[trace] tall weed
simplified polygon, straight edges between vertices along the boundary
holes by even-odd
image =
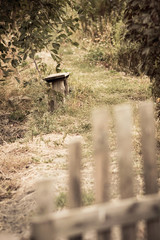
[[[124,39],[125,33],[125,26],[123,22],[119,21],[109,28],[109,34],[108,32],[104,32],[102,36],[100,36],[98,41],[94,41],[90,48],[88,54],[87,52],[86,59],[90,62],[96,64],[100,63],[101,64],[110,69],[114,69],[118,71],[121,71],[133,73],[137,75],[139,75],[141,71],[140,70],[141,63],[139,54],[138,49],[139,49],[138,44],[134,43],[131,42]]]

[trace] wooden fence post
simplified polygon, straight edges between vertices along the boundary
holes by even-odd
[[[131,137],[132,119],[131,108],[129,105],[125,104],[124,105],[120,105],[115,107],[115,116],[116,120],[118,151],[119,165],[120,187],[120,194],[122,199],[129,198],[134,196],[133,174],[132,157],[132,148]],[[122,239],[125,240],[135,240],[136,238],[136,228],[135,224],[131,224],[133,225],[128,225],[122,226]]]
[[[110,188],[109,167],[110,163],[109,160],[109,156],[108,135],[108,113],[105,107],[104,109],[98,109],[93,112],[93,133],[94,149],[95,169],[95,177],[96,197],[96,203],[102,203],[108,201],[110,198],[110,193],[109,188]],[[98,231],[97,236],[98,234],[98,240],[109,240],[110,238],[110,230],[106,230],[102,231]]]
[[[145,102],[140,105],[140,120],[142,132],[142,150],[144,169],[145,193],[146,194],[150,194],[157,193],[158,191],[157,176],[158,176],[157,172],[156,157],[156,148],[155,133],[154,114],[154,110],[153,103],[151,102]],[[148,220],[147,223],[147,236],[149,240],[159,240],[160,238],[160,224],[159,219],[154,219],[156,220]]]
[[[54,184],[53,180],[47,179],[39,182],[38,181],[36,195],[37,206],[37,210],[38,218],[40,219],[44,217],[53,212],[54,208]],[[40,224],[42,223],[36,224],[37,223],[32,223],[31,228],[31,235],[30,240],[54,240],[55,238],[54,226],[54,222],[49,220],[44,224]]]
[[[68,203],[70,208],[76,208],[81,207],[82,203],[81,205],[82,198],[81,200],[81,181],[80,177],[81,161],[81,144],[80,140],[76,139],[69,145],[69,151],[68,155],[69,165],[69,201]],[[73,240],[81,240],[83,236],[79,235],[77,236],[71,237],[68,239]]]

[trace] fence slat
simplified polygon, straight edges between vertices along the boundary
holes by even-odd
[[[96,197],[96,203],[102,203],[108,201],[110,197],[109,190],[110,185],[109,172],[109,156],[108,135],[108,114],[106,108],[102,108],[104,109],[98,109],[93,112],[93,132],[94,148],[95,170],[95,177]],[[105,230],[107,231],[98,231],[97,236],[98,234],[98,240],[109,240],[111,234],[110,230]]]
[[[126,105],[120,105],[115,107],[115,111],[117,136],[118,150],[119,166],[120,188],[120,194],[122,199],[128,198],[134,196],[133,172],[132,159],[132,148],[131,137],[132,119],[131,108],[129,105],[125,104]],[[136,225],[125,225],[127,226],[122,226],[122,239],[125,240],[135,240],[136,238]]]
[[[69,152],[68,156],[69,164],[69,199],[68,203],[70,208],[76,208],[81,207],[81,181],[80,177],[81,161],[81,144],[80,140],[76,139],[69,145]],[[77,235],[69,238],[71,240],[81,240],[82,238],[82,236],[81,235]]]
[[[156,193],[158,190],[157,178],[158,174],[157,175],[156,156],[156,148],[155,133],[154,114],[154,110],[153,103],[151,102],[145,102],[140,105],[140,118],[142,133],[142,151],[144,168],[144,172],[145,190],[145,194],[149,194]],[[147,223],[147,235],[149,240],[156,240],[160,239],[160,233],[159,229],[160,229],[159,219],[154,219],[156,220],[148,220]]]
[[[48,216],[48,214],[52,213],[55,207],[54,204],[54,181],[50,179],[46,179],[46,180],[39,181],[37,184],[36,198],[37,204],[37,210],[38,218],[40,219],[46,216]],[[31,227],[31,240],[54,240],[55,238],[55,232],[54,225],[54,221],[47,220],[44,224],[32,224]]]

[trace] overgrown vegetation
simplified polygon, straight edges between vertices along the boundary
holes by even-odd
[[[101,0],[97,2],[92,0],[88,1],[84,0],[63,0],[59,1],[51,0],[41,0],[37,7],[37,2],[33,0],[30,3],[19,0],[20,1],[1,1],[1,12],[0,53],[0,68],[3,73],[2,79],[6,78],[10,72],[20,64],[25,67],[27,63],[26,60],[27,56],[32,58],[40,75],[46,72],[46,64],[42,63],[38,64],[36,57],[36,52],[40,52],[45,48],[50,49],[52,58],[58,63],[56,70],[60,72],[60,57],[58,53],[61,45],[64,39],[73,43],[77,44],[70,36],[79,26],[80,21],[83,38],[92,39],[92,47],[89,52],[88,57],[90,61],[100,62],[104,64],[107,68],[130,72],[134,74],[139,75],[143,72],[151,78],[153,84],[152,87],[154,95],[159,103],[159,54],[157,50],[159,43],[159,5],[157,0],[150,3],[145,0],[141,2],[131,0],[127,1],[116,0],[112,1]],[[19,73],[17,71],[13,74],[19,82]]]
[[[75,1],[67,0],[66,1],[44,0],[37,6],[36,1],[32,0],[31,3],[21,1],[14,1],[9,5],[9,1],[1,2],[1,17],[4,16],[5,22],[1,21],[1,67],[5,77],[9,73],[7,69],[10,64],[14,67],[16,67],[16,71],[8,81],[1,84],[1,109],[7,112],[8,125],[25,124],[27,131],[26,135],[32,138],[40,133],[61,132],[76,134],[82,134],[90,130],[90,123],[89,118],[91,109],[95,106],[107,104],[115,104],[123,102],[127,100],[132,101],[143,100],[149,97],[151,92],[150,88],[151,86],[143,75],[141,69],[143,62],[140,49],[140,41],[130,41],[125,39],[128,33],[123,19],[125,14],[127,19],[127,11],[132,1],[127,4],[126,1],[117,0],[111,1],[93,1],[79,0]],[[70,81],[70,93],[66,100],[65,105],[61,104],[59,108],[55,111],[53,115],[48,112],[48,88],[44,82],[39,78],[55,72],[56,62],[58,62],[57,72],[59,67],[60,58],[63,58],[62,65],[62,71],[67,71],[71,72]],[[68,36],[73,44],[79,38],[80,47],[76,50],[61,40],[68,39]],[[82,28],[71,38],[70,36],[79,25],[77,16]],[[53,63],[48,56],[47,50],[52,52]],[[20,82],[15,84],[13,78],[18,75]],[[138,78],[127,76],[126,73],[139,75]],[[36,54],[44,49],[45,47],[44,55]],[[15,134],[14,140],[24,134]],[[34,66],[27,56],[31,57],[34,62]],[[5,17],[7,10],[9,14]],[[77,119],[81,119],[80,124]],[[25,100],[26,95],[28,99]],[[1,141],[4,142],[3,137]],[[0,134],[3,135],[4,131]]]
[[[62,0],[58,1],[54,0],[42,0],[38,1],[38,5],[36,0],[27,1],[19,0],[15,0],[11,1],[7,0],[5,1],[0,1],[0,68],[1,74],[0,79],[4,81],[8,75],[23,61],[29,56],[34,62],[37,69],[38,70],[35,57],[35,54],[50,45],[50,49],[52,58],[57,62],[57,71],[59,71],[60,62],[60,58],[58,52],[61,42],[65,39],[72,35],[73,31],[79,26],[77,22],[79,20],[72,14],[66,14],[66,11],[74,11],[74,6],[72,0]],[[16,80],[19,81],[18,74],[15,73]]]
[[[91,36],[93,41],[95,41],[102,38],[102,34],[103,36],[105,31],[106,33],[109,29],[108,28],[106,32],[106,27],[109,24],[113,25],[121,19],[122,17],[125,6],[125,1],[117,0],[110,1],[102,0],[97,1],[95,0],[88,0],[90,1],[82,0],[78,0],[76,8],[78,12],[83,32],[89,36]],[[110,32],[109,30],[109,32],[105,37],[109,36]]]
[[[27,135],[31,137],[44,133],[56,132],[59,133],[65,132],[65,134],[85,134],[91,130],[90,117],[90,112],[95,106],[116,104],[128,101],[135,101],[144,100],[150,97],[151,92],[149,88],[150,85],[147,78],[142,76],[138,78],[128,76],[123,72],[119,72],[119,73],[112,69],[107,71],[105,67],[93,64],[93,62],[84,61],[86,51],[81,49],[81,47],[78,49],[69,45],[64,45],[60,51],[63,56],[63,61],[62,66],[65,71],[70,71],[71,75],[69,78],[70,93],[67,98],[65,105],[61,104],[59,108],[52,115],[48,110],[48,97],[47,93],[48,87],[43,81],[40,82],[36,80],[36,70],[32,74],[32,78],[28,79],[28,70],[30,69],[30,65],[24,70],[23,77],[24,82],[28,80],[28,84],[24,88],[23,83],[21,86],[24,92],[31,100],[30,108],[27,123],[28,128]],[[47,68],[55,70],[49,63]],[[68,54],[67,49],[71,49],[72,54]]]
[[[160,41],[160,6],[159,1],[155,0],[151,1],[144,0],[140,2],[136,0],[129,0],[127,4],[126,12],[125,13],[125,17],[127,25],[127,33],[126,38],[131,39],[133,43],[139,43],[137,50],[141,61],[141,71],[148,75],[153,83],[152,87],[153,93],[157,100],[157,104],[159,105],[160,91],[160,57],[159,59],[160,51],[159,47]]]
[[[48,102],[48,96],[47,92],[49,88],[43,80],[39,81],[37,72],[32,63],[28,61],[27,65],[19,67],[20,76],[23,80],[19,85],[11,84],[15,81],[10,79],[10,89],[5,88],[7,83],[0,89],[7,94],[5,97],[1,99],[1,109],[6,112],[8,120],[8,126],[14,122],[15,128],[19,124],[25,124],[26,133],[27,137],[31,138],[42,133],[46,134],[52,132],[71,134],[85,134],[91,130],[90,117],[90,112],[95,106],[116,104],[128,101],[135,101],[144,100],[151,96],[150,85],[147,78],[141,76],[138,78],[126,75],[125,72],[117,72],[111,67],[107,70],[105,66],[95,65],[93,61],[94,56],[90,56],[92,51],[90,51],[86,61],[86,50],[81,49],[87,46],[85,42],[78,48],[80,49],[65,44],[61,47],[60,52],[61,56],[63,56],[62,68],[66,71],[70,71],[71,75],[69,78],[70,93],[67,98],[65,104],[60,104],[60,107],[52,115],[49,111]],[[46,53],[45,57],[42,59],[45,61],[46,56],[48,63],[44,74],[54,73],[54,65]],[[8,141],[11,137],[8,133],[8,137]],[[16,132],[20,132],[18,128]],[[18,133],[16,138],[19,138]],[[4,133],[3,129],[2,136]]]

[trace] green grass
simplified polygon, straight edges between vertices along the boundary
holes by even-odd
[[[56,198],[56,202],[55,200],[56,207],[57,209],[61,209],[65,207],[67,204],[67,194],[64,192],[60,192],[58,196]]]
[[[32,105],[29,117],[28,118],[28,131],[26,135],[32,137],[41,134],[45,134],[53,132],[58,133],[77,135],[79,134],[83,136],[86,142],[86,147],[91,144],[91,113],[93,108],[104,105],[109,107],[111,109],[114,105],[126,102],[131,104],[134,107],[141,101],[151,98],[150,84],[149,79],[144,76],[138,77],[127,75],[123,72],[118,72],[114,70],[110,70],[101,65],[97,65],[87,60],[86,56],[88,51],[81,46],[77,48],[70,45],[63,45],[61,48],[60,53],[63,60],[61,67],[63,72],[70,72],[70,76],[68,79],[70,89],[70,93],[66,99],[65,104],[61,103],[58,109],[52,114],[48,110],[48,94],[47,96],[48,87],[42,80],[38,80],[38,74],[34,68],[34,67],[30,69],[29,63],[23,72],[22,70],[23,82],[28,81],[29,82],[24,89],[26,95],[28,95],[32,100]],[[49,73],[56,73],[52,62],[48,62],[48,63],[45,75]],[[89,146],[88,151],[91,152]],[[91,158],[90,154],[87,155]],[[61,143],[57,143],[58,146]]]
[[[138,77],[128,76],[123,73],[109,70],[101,66],[92,65],[84,61],[85,52],[83,50],[72,47],[73,54],[67,54],[68,51],[63,51],[63,68],[67,71],[71,72],[69,79],[69,83],[71,90],[71,92],[67,99],[66,104],[56,111],[54,118],[58,125],[56,128],[58,132],[64,131],[71,134],[80,134],[84,135],[91,130],[90,115],[93,108],[97,106],[106,105],[112,105],[119,104],[125,102],[133,103],[134,102],[145,100],[151,96],[149,85],[150,86],[148,79],[142,77],[136,78]]]
[[[83,192],[82,193],[82,206],[85,206],[92,205],[94,202],[95,201],[93,192],[91,191],[85,191]],[[55,202],[56,206],[57,209],[61,209],[67,206],[67,193],[65,192],[60,192],[56,198]]]
[[[31,114],[27,114],[25,120],[27,127],[26,137],[27,141],[34,136],[52,133],[59,133],[65,136],[70,135],[82,135],[84,139],[82,158],[82,170],[86,167],[86,163],[90,163],[94,165],[93,156],[92,130],[91,115],[93,108],[100,106],[107,106],[112,111],[114,105],[126,102],[131,104],[133,108],[134,123],[137,127],[138,106],[139,102],[151,98],[150,84],[149,79],[144,76],[136,77],[127,75],[123,72],[118,72],[114,70],[110,70],[101,65],[90,62],[86,59],[87,50],[81,47],[77,48],[69,45],[65,45],[61,47],[61,55],[63,60],[62,65],[62,72],[70,72],[70,76],[68,80],[70,89],[70,93],[66,99],[65,104],[60,104],[59,108],[52,114],[48,110],[48,94],[47,96],[48,87],[43,80],[39,80],[39,76],[32,63],[28,62],[28,64],[20,71],[22,80],[19,86],[20,94],[27,96],[31,99],[31,103],[26,110]],[[83,205],[91,205],[94,201],[94,197],[93,192],[88,191],[82,194]],[[63,208],[67,203],[67,198],[66,193],[62,192],[58,196],[56,202],[57,208]],[[110,151],[115,151],[116,147],[115,140],[115,133],[113,129],[114,123],[111,123],[110,146]],[[21,109],[24,111],[12,112],[11,117],[12,120],[21,121],[25,109]],[[55,73],[54,64],[49,61],[44,75]],[[63,141],[54,141],[54,148],[64,147]],[[39,157],[33,157],[31,161],[38,164],[42,162]],[[134,143],[136,149],[136,153],[139,154],[139,138]],[[63,164],[57,167],[67,170],[69,165]],[[44,161],[46,163],[50,163],[55,160],[51,158]],[[116,161],[116,157],[112,156],[112,162]],[[58,158],[63,157],[60,155],[55,156]]]
[[[109,70],[103,66],[93,64],[86,60],[87,51],[81,47],[77,48],[69,45],[65,45],[61,47],[61,55],[63,60],[62,65],[62,72],[70,71],[70,76],[68,80],[70,89],[70,94],[67,96],[65,104],[60,104],[60,106],[52,115],[48,110],[48,99],[47,94],[48,86],[42,81],[37,81],[37,72],[33,69],[29,70],[25,68],[23,75],[25,79],[27,77],[30,82],[25,89],[26,94],[33,100],[31,113],[28,118],[28,131],[26,135],[32,137],[41,134],[45,134],[53,132],[58,133],[62,133],[66,136],[67,134],[74,135],[82,135],[85,141],[85,143],[83,147],[85,152],[85,159],[92,160],[91,150],[92,142],[91,119],[91,113],[93,108],[104,105],[112,109],[112,106],[126,102],[130,103],[134,108],[141,101],[145,100],[151,97],[151,93],[149,80],[144,76],[136,77],[127,75],[123,72],[118,72],[114,70]],[[50,62],[49,62],[47,67],[50,73],[54,73],[56,71]],[[57,146],[62,143],[57,142]],[[28,74],[32,72],[32,76]],[[29,75],[31,79],[29,80]]]

